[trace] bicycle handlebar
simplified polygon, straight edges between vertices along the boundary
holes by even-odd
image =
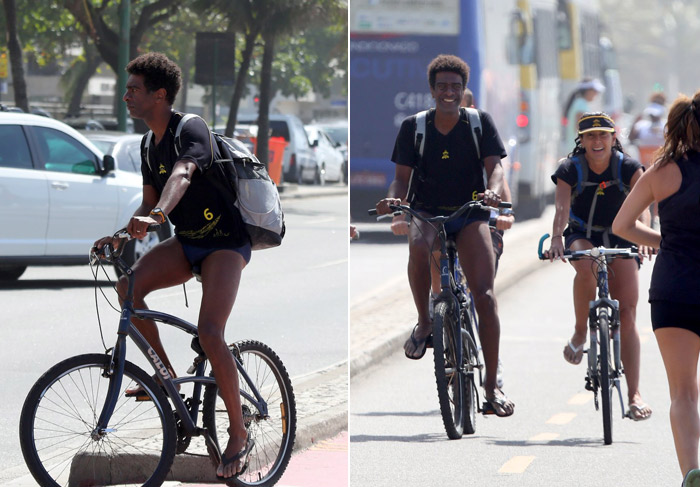
[[[93,264],[98,258],[103,258],[111,263],[116,259],[120,257],[123,251],[125,243],[122,243],[116,250],[110,243],[103,246],[102,249],[98,249],[92,248],[90,252],[90,259]],[[111,238],[117,238],[124,239],[128,241],[134,238],[127,232],[126,228],[122,228],[115,233]],[[160,224],[152,224],[147,227],[147,232],[151,232],[156,231],[160,228]]]
[[[512,202],[499,202],[498,208],[491,207],[483,204],[483,200],[476,200],[468,202],[451,214],[447,216],[437,216],[426,218],[409,206],[405,205],[389,205],[389,207],[392,211],[394,216],[403,213],[408,213],[421,220],[427,222],[439,222],[444,223],[457,218],[462,215],[465,211],[476,208],[487,210],[496,210],[499,208],[512,208]],[[373,208],[368,210],[368,214],[371,216],[377,216],[377,210]]]
[[[637,257],[638,253],[633,251],[631,248],[608,248],[602,246],[584,250],[573,251],[569,249],[565,250],[564,257],[570,260],[579,260],[588,257],[597,258],[602,256],[616,258],[623,258],[628,259]],[[540,239],[538,245],[538,256],[540,260],[549,260],[549,257],[545,256],[543,250],[543,245],[546,239],[550,237],[550,233],[545,233]]]

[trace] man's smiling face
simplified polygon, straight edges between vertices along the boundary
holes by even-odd
[[[453,112],[458,110],[465,88],[461,76],[457,73],[446,71],[436,72],[435,80],[435,84],[431,89],[431,93],[436,102],[436,109],[440,111]]]

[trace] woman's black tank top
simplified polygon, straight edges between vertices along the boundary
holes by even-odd
[[[658,203],[662,240],[653,271],[649,295],[649,301],[661,300],[682,303],[700,304],[700,153],[692,151],[687,154],[687,159],[676,161],[682,175],[682,182],[679,191]]]

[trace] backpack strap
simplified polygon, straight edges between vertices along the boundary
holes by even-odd
[[[417,152],[422,159],[423,155],[425,142],[426,125],[426,121],[428,110],[419,112],[416,116],[416,126],[414,136],[414,144]]]
[[[482,126],[480,116],[478,110],[474,108],[469,107],[465,108],[463,107],[459,109],[462,113],[466,112],[467,117],[469,121],[470,126],[472,135],[475,145],[478,159],[481,159],[481,154],[480,147],[482,136]]]
[[[623,152],[617,152],[617,161],[611,166],[612,176],[611,180],[598,183],[588,182],[588,165],[580,160],[577,155],[572,158],[577,171],[577,185],[576,190],[572,192],[571,205],[578,194],[581,194],[585,187],[593,186],[604,189],[616,183],[621,192],[628,194],[628,190],[620,178],[622,164],[624,157]],[[570,209],[569,219],[570,223],[586,230],[586,238],[590,239],[591,231],[603,232],[603,238],[605,246],[610,246],[606,243],[611,227],[592,226],[592,222],[599,193],[596,189],[591,205],[587,222],[573,214],[573,210]]]
[[[179,157],[179,153],[181,148],[180,137],[183,128],[186,122],[193,118],[202,118],[195,114],[189,113],[184,115],[183,115],[180,121],[177,126],[174,139],[175,145],[175,150],[178,157]]]
[[[416,114],[414,138],[414,149],[417,156],[416,166],[412,169],[408,184],[407,196],[406,198],[409,204],[410,204],[414,201],[417,183],[422,179],[423,169],[423,155],[425,143],[426,126],[427,124],[426,120],[429,110],[425,110]],[[419,174],[415,175],[417,171]]]

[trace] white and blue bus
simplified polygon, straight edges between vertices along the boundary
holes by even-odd
[[[510,156],[503,162],[520,217],[538,216],[553,194],[554,186],[549,179],[560,156],[561,104],[562,99],[560,45],[571,27],[571,16],[561,14],[576,0],[350,0],[350,160],[351,216],[354,220],[366,219],[366,211],[385,195],[394,176],[395,165],[390,161],[393,144],[402,120],[407,116],[433,106],[427,79],[427,65],[437,54],[455,54],[465,60],[471,68],[468,86],[474,94],[475,105],[491,114]]]

